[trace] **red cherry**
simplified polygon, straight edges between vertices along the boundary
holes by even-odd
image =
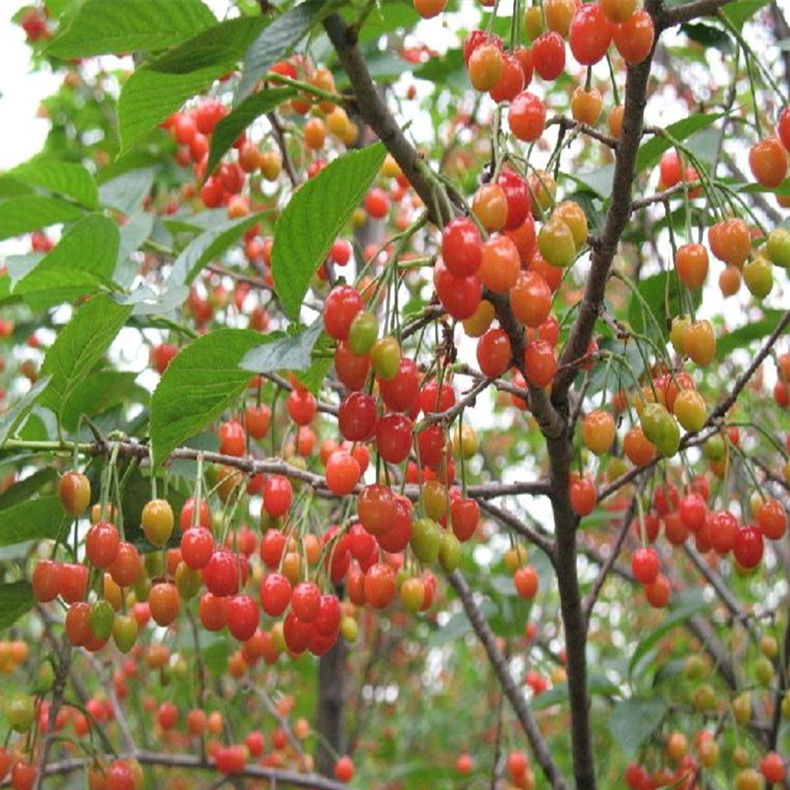
[[[345,398],[340,407],[338,414],[339,429],[344,438],[352,442],[361,441],[366,441],[374,435],[376,426],[377,416],[376,404],[374,398],[366,393],[358,392],[353,392]]]
[[[209,591],[216,596],[226,596],[235,595],[238,590],[238,559],[227,549],[221,548],[213,552],[208,564],[202,570],[202,579]]]
[[[530,193],[525,179],[513,172],[505,170],[501,172],[497,178],[497,182],[504,191],[507,199],[508,212],[505,231],[514,231],[522,226],[530,215],[532,207]]]
[[[395,498],[393,492],[388,487],[378,484],[374,484],[364,488],[359,497],[357,503],[359,519],[367,531],[376,536],[386,533],[392,527],[395,517]]]
[[[652,584],[656,579],[660,571],[660,564],[658,553],[652,548],[639,548],[633,553],[631,563],[632,572],[638,583],[645,585]]]
[[[117,557],[120,541],[120,536],[116,526],[106,522],[100,522],[91,527],[86,536],[85,548],[87,557],[93,566],[101,570],[109,568]]]
[[[182,535],[180,544],[181,556],[185,564],[191,569],[200,570],[206,567],[210,560],[214,549],[214,541],[212,533],[206,527],[189,527]]]
[[[344,496],[351,492],[359,481],[361,474],[360,465],[354,457],[345,451],[335,451],[329,458],[326,465],[326,483],[330,491],[338,496]]]
[[[312,623],[318,615],[320,607],[321,592],[317,585],[312,582],[302,582],[294,588],[291,598],[291,609],[300,621],[304,623]]]
[[[510,366],[512,358],[512,350],[509,338],[505,330],[498,329],[490,329],[479,339],[476,352],[478,364],[482,373],[489,378],[496,378],[502,375]]]
[[[220,453],[233,456],[239,457],[245,454],[246,450],[246,434],[241,423],[235,420],[230,420],[220,426],[219,432],[220,444]]]
[[[376,428],[376,445],[381,458],[390,463],[399,464],[407,458],[412,446],[412,423],[410,419],[402,414],[388,413],[379,419]]]
[[[266,513],[273,518],[278,518],[285,515],[288,511],[290,507],[292,499],[292,487],[290,481],[287,477],[280,475],[273,475],[265,480],[263,492],[263,503]]]
[[[585,66],[591,66],[600,61],[606,54],[608,48],[611,43],[614,27],[604,14],[602,7],[597,3],[584,3],[577,8],[570,25],[568,38],[571,51],[578,63]]]
[[[238,641],[246,641],[252,637],[258,627],[259,619],[258,609],[253,598],[247,595],[236,595],[229,600],[227,614],[227,625],[230,632]]]
[[[442,234],[442,258],[447,268],[455,277],[466,277],[475,274],[479,268],[482,258],[482,238],[478,227],[471,219],[462,217],[453,220],[446,225]]]
[[[696,532],[703,527],[707,513],[707,506],[705,501],[697,492],[692,492],[683,497],[679,505],[679,515],[685,527],[692,532]]]
[[[264,578],[261,583],[259,590],[261,605],[265,613],[271,617],[279,617],[286,609],[290,603],[292,592],[291,584],[285,576],[279,573],[269,573]]]
[[[324,327],[329,335],[338,340],[347,340],[351,323],[358,313],[364,309],[364,303],[362,297],[356,289],[348,285],[340,285],[333,288],[327,297],[324,308]]]
[[[464,320],[472,316],[477,308],[482,298],[482,282],[476,274],[466,277],[457,277],[450,272],[443,260],[439,259],[434,267],[433,279],[437,295],[444,309],[456,320]]]
[[[764,549],[763,536],[759,529],[753,526],[744,526],[737,531],[733,548],[733,553],[737,561],[741,567],[748,569],[756,567],[760,562],[762,558]]]
[[[542,79],[549,81],[555,80],[563,72],[565,65],[565,44],[561,36],[557,32],[551,31],[542,34],[536,38],[532,45],[532,58],[534,69]]]

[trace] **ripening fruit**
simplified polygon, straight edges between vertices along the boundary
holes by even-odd
[[[508,124],[513,135],[523,142],[533,142],[541,136],[545,128],[546,116],[546,110],[545,105],[541,99],[531,92],[525,91],[516,96],[511,103],[508,113]]]
[[[576,254],[576,244],[570,227],[560,218],[552,215],[551,219],[543,225],[538,235],[538,245],[541,255],[553,266],[563,268],[570,266],[574,261]]]
[[[442,257],[447,268],[452,274],[458,277],[465,277],[477,273],[482,259],[482,238],[478,227],[470,218],[461,217],[453,220],[446,225],[443,231],[441,247]]]
[[[743,267],[742,272],[742,279],[750,293],[757,299],[761,300],[768,296],[773,287],[773,278],[772,267],[769,261],[760,255],[758,255],[746,262]]]
[[[490,183],[482,186],[476,191],[472,203],[472,211],[484,228],[489,232],[501,230],[507,225],[508,212],[507,196],[503,188],[498,183]],[[481,257],[484,252],[481,248]]]
[[[553,30],[541,34],[534,39],[532,47],[533,68],[543,80],[550,81],[557,79],[564,70],[566,57],[565,43],[561,36]],[[537,11],[540,16],[540,8],[532,8]]]
[[[467,65],[470,81],[474,89],[480,92],[486,92],[495,87],[502,75],[504,66],[502,50],[494,43],[482,43],[473,50]]]
[[[568,38],[571,51],[578,63],[587,66],[591,66],[603,59],[612,40],[613,28],[611,23],[606,17],[601,6],[597,3],[584,3],[577,8],[569,29]]]
[[[622,130],[624,111],[624,105],[615,105],[609,112],[607,123],[610,133],[614,138],[619,140]]]
[[[166,500],[156,499],[148,502],[143,509],[141,519],[141,527],[149,542],[159,549],[166,544],[172,533],[174,526],[174,516],[171,506]]]
[[[580,205],[574,201],[563,201],[556,206],[552,214],[552,219],[558,218],[567,225],[571,231],[576,249],[578,250],[584,246],[587,240],[588,230],[588,224],[586,215]]]
[[[496,293],[507,293],[515,284],[521,270],[520,258],[515,244],[509,237],[502,235],[491,237],[483,246],[482,261],[478,274],[483,285]]]
[[[610,450],[616,435],[616,427],[614,419],[611,413],[600,409],[592,412],[584,419],[582,427],[584,445],[596,455],[602,455]]]
[[[787,151],[779,140],[775,138],[766,138],[753,145],[749,152],[749,163],[752,174],[761,185],[768,188],[774,188],[780,185],[786,177],[788,165],[787,158]]]
[[[59,481],[58,494],[61,504],[66,512],[75,517],[81,516],[87,508],[90,501],[91,493],[90,481],[83,473],[72,471],[64,474]]]
[[[614,28],[613,37],[616,48],[628,65],[635,65],[641,63],[647,58],[653,46],[655,34],[652,18],[648,12],[640,9],[636,11],[625,21]]]
[[[696,289],[702,286],[707,276],[708,268],[708,254],[706,249],[702,244],[684,244],[678,248],[675,258],[675,266],[680,280],[687,288]]]
[[[598,88],[592,87],[588,90],[579,85],[574,91],[571,98],[571,113],[574,120],[578,123],[582,123],[591,126],[595,126],[600,119],[603,106],[603,98]]]
[[[534,567],[529,565],[524,565],[516,570],[513,579],[515,588],[519,596],[527,600],[532,600],[536,595],[539,585],[539,577]]]
[[[776,228],[768,235],[767,248],[767,254],[772,263],[782,268],[790,269],[790,230],[783,228]]]
[[[447,0],[414,0],[414,5],[415,9],[420,16],[425,19],[433,18],[441,13],[445,8],[447,4]]]
[[[697,364],[703,367],[707,366],[714,359],[716,348],[716,342],[713,328],[710,322],[706,320],[700,320],[689,324],[683,331],[682,338],[683,352]]]

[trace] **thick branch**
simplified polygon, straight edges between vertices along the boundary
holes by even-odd
[[[531,745],[534,756],[553,790],[569,790],[567,783],[561,775],[553,761],[547,744],[523,696],[516,686],[508,668],[506,659],[496,645],[496,638],[475,602],[471,590],[463,576],[458,570],[446,577],[458,595],[475,632],[480,640],[496,673],[504,693],[512,707]]]

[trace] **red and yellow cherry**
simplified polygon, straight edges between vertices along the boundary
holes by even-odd
[[[533,142],[540,138],[545,128],[546,118],[546,110],[545,105],[541,99],[531,92],[525,91],[516,96],[512,101],[508,113],[508,125],[513,135],[522,142]]]
[[[749,260],[743,265],[742,272],[742,278],[744,283],[749,291],[756,299],[761,300],[768,296],[773,287],[773,276],[771,263],[761,255],[757,255]]]
[[[486,92],[495,87],[501,78],[504,70],[503,54],[500,46],[490,41],[479,44],[472,52],[468,60],[467,67],[471,84],[474,89],[480,92]]]
[[[157,499],[147,502],[143,509],[141,519],[141,527],[149,542],[158,548],[164,547],[172,534],[174,526],[174,516],[171,506],[166,500]]]
[[[508,206],[507,195],[503,187],[496,183],[489,183],[483,185],[476,191],[472,201],[472,212],[484,228],[489,232],[501,230],[506,226],[508,217]]]
[[[758,183],[767,188],[776,188],[785,180],[788,168],[787,151],[778,138],[771,137],[759,141],[750,148],[749,155],[749,163],[752,174]]]
[[[648,56],[652,49],[655,37],[655,32],[652,18],[647,11],[641,9],[636,11],[626,20],[615,26],[613,33],[613,40],[618,51],[628,65],[636,65],[643,62]]]
[[[616,427],[614,419],[611,413],[604,410],[598,409],[587,415],[582,423],[583,440],[586,447],[596,455],[601,455],[609,451],[614,441],[616,434]]]
[[[539,577],[534,567],[529,565],[524,565],[515,571],[513,578],[515,588],[519,596],[527,600],[532,600],[537,593],[539,585]]]
[[[716,348],[716,342],[712,324],[706,320],[701,320],[690,323],[683,331],[682,338],[683,350],[695,363],[703,367],[707,366],[714,359]]]
[[[565,68],[565,43],[561,36],[555,31],[550,31],[538,35],[534,40],[531,49],[534,69],[544,81],[552,81],[558,78]],[[537,9],[539,16],[541,9]]]
[[[365,572],[364,583],[364,593],[366,602],[375,609],[382,609],[387,607],[394,598],[397,592],[397,581],[394,569],[386,563],[376,563]]]
[[[220,449],[220,453],[239,457],[245,454],[246,448],[246,435],[243,427],[239,421],[231,420],[222,424],[219,429]]]
[[[541,389],[547,387],[553,379],[557,368],[557,360],[554,350],[550,344],[544,340],[538,339],[527,344],[524,360],[525,375],[530,384]]]
[[[568,33],[568,38],[571,51],[578,63],[587,66],[592,66],[603,58],[612,40],[613,26],[598,3],[586,3],[579,6],[574,15]]]
[[[583,517],[590,514],[596,505],[598,496],[593,481],[586,477],[582,477],[571,481],[569,491],[571,507],[578,516]]]
[[[60,479],[58,487],[58,495],[62,506],[66,512],[75,517],[82,515],[90,503],[91,491],[90,482],[84,474],[72,471],[64,474]]]
[[[708,254],[704,245],[691,243],[678,247],[675,257],[675,266],[680,280],[687,288],[696,289],[702,286],[707,276],[708,268]]]
[[[401,353],[400,345],[396,338],[389,336],[377,339],[370,350],[371,365],[376,376],[379,380],[390,381],[398,375],[400,367]]]
[[[482,284],[495,293],[507,293],[515,284],[521,270],[520,256],[516,247],[512,240],[504,235],[497,235],[490,238],[483,246],[481,265],[478,272]]]
[[[157,624],[164,627],[172,624],[175,620],[179,612],[180,606],[178,590],[175,585],[169,582],[159,582],[153,585],[149,594],[148,604],[150,608],[151,616]]]
[[[121,587],[128,587],[136,583],[142,572],[142,562],[138,551],[134,545],[128,542],[122,541],[119,546],[115,560],[109,568],[109,572],[113,581]]]
[[[579,85],[574,91],[571,98],[571,115],[576,122],[591,126],[595,126],[600,119],[602,113],[603,103],[603,98],[598,88],[592,87],[588,90]]]
[[[363,310],[357,314],[351,323],[349,331],[348,346],[352,353],[356,355],[363,355],[368,353],[374,345],[378,336],[378,320],[374,312]]]

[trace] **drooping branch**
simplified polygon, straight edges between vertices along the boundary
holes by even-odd
[[[446,577],[458,595],[475,632],[481,642],[496,673],[504,693],[513,709],[530,743],[534,756],[553,790],[569,790],[568,784],[559,772],[552,758],[547,744],[523,696],[516,686],[508,668],[506,660],[497,646],[495,637],[474,599],[472,591],[463,576],[458,570]]]

